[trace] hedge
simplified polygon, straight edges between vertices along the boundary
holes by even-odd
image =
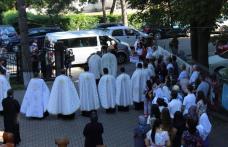
[[[78,14],[65,15],[55,16],[57,17],[52,17],[45,15],[36,15],[29,13],[27,13],[28,22],[29,28],[34,27],[51,26],[55,26],[53,25],[60,26],[62,29],[67,30],[73,30],[86,29],[90,29],[92,28],[102,21],[102,16],[100,15],[86,15],[82,13]],[[18,31],[18,14],[16,10],[10,10],[8,11],[3,13],[3,23],[13,25]],[[107,17],[107,21],[116,23],[121,22],[121,16],[119,15],[108,15]],[[141,27],[140,23],[137,22],[133,19],[131,19],[131,16],[135,17],[133,16],[135,15],[129,15],[129,24],[134,27],[139,28]]]

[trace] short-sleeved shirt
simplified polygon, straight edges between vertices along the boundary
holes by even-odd
[[[172,99],[170,103],[169,101],[168,107],[170,114],[171,118],[174,118],[174,115],[176,111],[181,111],[181,108],[182,104],[180,100],[178,99],[173,99],[173,101]]]
[[[187,114],[190,107],[194,105],[196,105],[196,98],[194,94],[193,93],[189,93],[185,98],[184,96],[183,106],[185,106],[184,114]]]
[[[150,147],[153,147],[153,144],[160,145],[158,146],[165,147],[166,143],[170,140],[169,136],[168,131],[156,131],[155,136],[154,143],[152,140],[151,135],[152,131],[150,130],[146,135],[147,140],[149,140],[149,142],[152,146]]]

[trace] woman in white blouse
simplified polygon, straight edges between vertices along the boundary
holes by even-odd
[[[153,126],[152,130],[149,131],[146,135],[145,143],[146,147],[170,147],[171,145],[170,138],[167,130],[166,132],[162,127],[161,125],[161,121],[160,119],[156,119]]]

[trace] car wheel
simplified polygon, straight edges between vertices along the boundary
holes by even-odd
[[[118,64],[122,64],[125,63],[126,59],[126,55],[123,53],[119,53],[118,52],[117,57]]]
[[[158,32],[154,34],[154,38],[157,40],[161,39],[161,34],[162,33]]]

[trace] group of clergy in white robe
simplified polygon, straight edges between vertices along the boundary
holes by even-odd
[[[79,108],[83,112],[89,112],[100,108],[100,103],[103,108],[112,112],[116,105],[122,106],[126,107],[132,104],[131,92],[131,88],[130,77],[124,73],[124,68],[122,68],[122,74],[115,78],[117,71],[117,61],[116,56],[110,53],[106,53],[101,58],[96,54],[91,56],[88,63],[89,67],[85,66],[85,72],[81,73],[79,77],[79,95],[76,89],[74,84],[70,78],[65,75],[65,70],[63,70],[61,75],[57,76],[53,84],[52,88],[50,92],[45,82],[35,74],[34,78],[30,80],[22,103],[21,109],[21,113],[25,114],[27,118],[28,117],[33,117],[40,118],[44,117],[44,114],[46,111],[54,115],[58,115],[60,114],[66,116],[74,114]],[[97,87],[96,83],[96,79],[100,79],[98,85]],[[101,72],[100,68],[103,68],[103,72]],[[104,75],[100,78],[100,76],[101,74]]]

